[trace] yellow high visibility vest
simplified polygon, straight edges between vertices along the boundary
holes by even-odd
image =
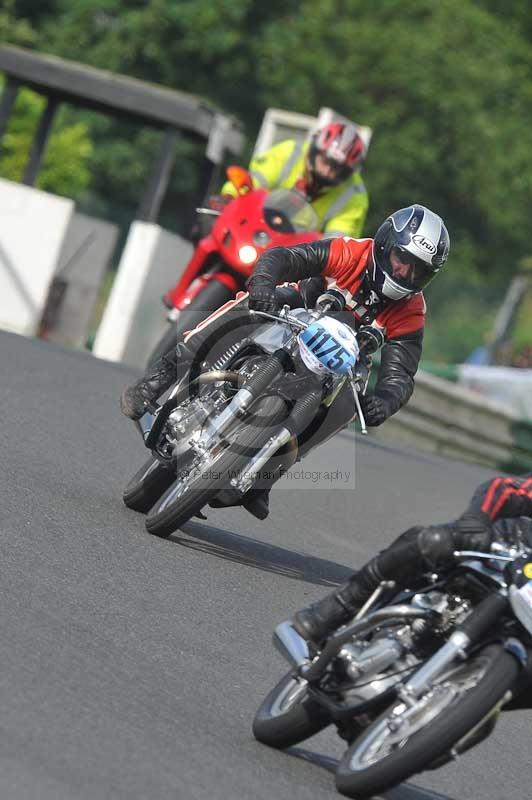
[[[313,200],[311,204],[319,220],[319,226],[325,237],[344,235],[360,238],[369,203],[367,191],[359,172],[355,172],[342,183],[328,189]],[[271,190],[279,188],[292,188],[303,175],[308,145],[292,140],[284,140],[264,153],[254,157],[251,161],[249,168],[255,186]],[[222,193],[237,195],[237,191],[231,183],[227,182],[222,188]]]

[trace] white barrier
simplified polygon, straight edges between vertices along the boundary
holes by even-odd
[[[94,342],[93,352],[96,356],[110,360],[124,362],[132,366],[143,368],[152,350],[168,325],[161,300],[162,296],[176,280],[190,257],[192,250],[190,243],[178,235],[172,234],[155,224],[136,221],[132,224],[106,308]]]
[[[521,462],[526,464],[532,457],[532,450],[526,436],[521,435],[528,425],[504,407],[470,390],[424,372],[419,372],[416,377],[416,385],[414,393],[408,404],[381,427],[371,432],[379,438],[390,439],[451,457],[456,457],[497,468]]]
[[[513,412],[520,418],[527,418],[532,420],[532,369],[520,369],[512,367],[496,366],[480,366],[467,364],[458,365],[458,383],[481,396],[490,397]]]
[[[37,332],[61,251],[74,210],[74,201],[0,178],[0,327],[24,335],[33,335]]]
[[[46,340],[70,347],[81,349],[85,347],[90,331],[98,300],[120,230],[116,225],[75,212],[73,216],[61,251],[42,320],[41,334]]]

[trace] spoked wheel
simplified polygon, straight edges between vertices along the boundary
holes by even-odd
[[[147,512],[175,480],[176,472],[172,465],[161,461],[152,456],[145,463],[129,481],[123,494],[123,501],[128,508],[143,513]]]
[[[257,740],[271,747],[282,749],[292,746],[312,736],[330,724],[331,719],[325,710],[308,695],[308,685],[307,681],[297,676],[294,672],[290,672],[273,688],[264,700],[257,712],[253,722],[253,734]]]
[[[411,708],[398,699],[358,737],[345,753],[336,771],[336,786],[341,793],[349,797],[368,798],[385,791],[400,783],[415,773],[422,771],[450,749],[481,722],[505,695],[515,682],[520,668],[516,659],[499,645],[491,645],[464,663],[451,667]]]
[[[160,339],[150,355],[147,364],[147,368],[152,368],[162,356],[170,353],[177,348],[178,334],[177,321],[173,322],[169,322],[168,325]]]
[[[230,436],[227,445],[206,464],[197,469],[192,466],[182,471],[182,473],[153,507],[146,519],[146,527],[149,532],[158,536],[167,537],[198,512],[224,488],[229,484],[233,476],[238,475],[246,466],[253,454],[264,445],[270,436],[272,429],[286,417],[287,409],[285,402],[279,396],[268,396],[256,402],[253,413],[240,428]]]

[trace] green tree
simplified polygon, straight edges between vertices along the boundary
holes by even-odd
[[[253,139],[265,107],[274,106],[314,114],[321,105],[331,106],[349,117],[372,126],[375,132],[365,170],[371,201],[368,234],[391,210],[416,200],[443,214],[453,240],[450,265],[429,290],[432,335],[427,337],[428,353],[461,359],[480,340],[520,257],[529,253],[528,216],[532,201],[532,167],[528,144],[532,118],[532,46],[528,6],[524,0],[512,0],[503,7],[491,0],[384,0],[376,5],[358,0],[274,0],[265,5],[246,0],[151,0],[54,0],[51,14],[41,5],[35,12],[31,0],[10,0],[18,15],[16,24],[36,27],[34,46],[55,54],[204,96],[240,117]],[[83,194],[84,200],[113,214],[120,203],[132,213],[157,143],[157,134],[84,114],[95,146],[90,162],[91,184]],[[163,212],[164,221],[182,217],[198,184],[197,165],[202,148],[185,139],[181,142],[168,202]]]
[[[92,153],[92,144],[88,135],[87,127],[81,122],[70,124],[64,119],[64,115],[59,112],[48,143],[42,168],[39,174],[37,184],[39,188],[63,195],[76,196],[88,186],[90,181],[89,160]],[[21,181],[30,150],[34,134],[46,102],[44,98],[27,89],[20,89],[14,111],[2,142],[2,156],[0,160],[0,176],[15,181]]]
[[[24,15],[19,15],[16,5],[15,0],[5,0],[0,10],[0,41],[8,42],[22,46],[33,46],[37,39],[37,34]]]

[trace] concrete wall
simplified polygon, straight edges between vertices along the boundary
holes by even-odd
[[[532,369],[527,369],[499,366],[479,366],[471,364],[462,364],[457,368],[459,385],[501,404],[520,418],[532,421]]]
[[[30,335],[37,333],[59,257],[74,211],[74,201],[0,178],[0,327],[19,334]]]
[[[405,407],[381,426],[370,430],[370,434],[379,438],[393,440],[443,455],[482,464],[494,468],[517,472],[532,470],[532,423],[523,420],[509,410],[479,393],[419,370],[416,376],[416,386],[412,397]]]
[[[132,224],[109,299],[93,347],[94,355],[111,360],[120,361],[142,369],[145,365],[149,355],[168,325],[161,297],[177,279],[190,257],[192,250],[190,243],[178,235],[172,234],[155,224],[136,221]]]
[[[72,218],[60,253],[56,271],[44,313],[40,334],[48,340],[70,347],[81,348],[85,346],[95,312],[95,308],[119,234],[119,226],[75,212]]]

